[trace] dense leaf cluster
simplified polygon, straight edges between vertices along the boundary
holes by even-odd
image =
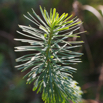
[[[27,82],[28,83],[34,82],[34,84],[33,91],[37,90],[37,93],[42,91],[42,98],[45,102],[46,103],[68,103],[70,99],[71,100],[75,103],[76,103],[80,100],[82,92],[80,89],[80,87],[76,85],[77,83],[76,81],[72,80],[72,73],[76,71],[76,69],[72,67],[71,68],[71,64],[75,64],[81,61],[80,60],[79,57],[83,54],[76,52],[72,51],[72,49],[76,48],[81,47],[80,43],[84,42],[82,41],[68,41],[69,36],[70,37],[80,37],[76,35],[81,33],[77,33],[75,34],[73,33],[81,27],[78,26],[82,23],[76,17],[72,19],[72,15],[68,17],[68,14],[63,13],[60,17],[55,8],[54,9],[50,9],[50,13],[49,15],[45,8],[44,11],[40,6],[40,10],[44,19],[43,21],[38,15],[37,15],[33,9],[32,8],[33,13],[37,19],[37,21],[28,11],[30,18],[24,15],[25,17],[37,26],[39,27],[39,29],[28,26],[19,25],[23,32],[16,31],[20,34],[26,37],[31,38],[29,39],[14,39],[17,41],[25,42],[30,43],[30,46],[24,46],[14,47],[17,49],[14,51],[20,51],[18,52],[25,51],[34,51],[34,53],[32,54],[25,55],[16,59],[17,62],[24,62],[20,65],[17,65],[16,68],[17,68],[23,72],[24,71],[28,69],[30,70],[24,77],[24,78],[28,77]],[[79,45],[74,45],[74,44],[78,44]]]

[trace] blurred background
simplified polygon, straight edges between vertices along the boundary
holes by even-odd
[[[18,24],[27,25],[31,24],[28,20],[23,17],[23,14],[27,15],[27,11],[29,11],[32,15],[32,12],[31,7],[35,10],[38,15],[40,15],[39,5],[46,8],[49,13],[50,8],[54,8],[55,7],[60,14],[65,13],[63,12],[69,13],[69,15],[73,14],[73,16],[77,16],[83,21],[83,25],[81,25],[81,27],[80,31],[88,31],[84,34],[81,34],[81,39],[85,42],[82,48],[78,51],[84,53],[84,55],[80,58],[82,58],[82,62],[75,66],[77,69],[77,73],[74,74],[74,80],[78,81],[84,93],[83,96],[83,101],[86,103],[96,103],[96,101],[98,101],[97,103],[103,103],[103,0],[0,0],[0,103],[44,103],[41,99],[41,94],[35,94],[37,93],[32,91],[33,84],[27,85],[26,84],[26,79],[22,79],[25,73],[26,72],[22,73],[13,67],[18,64],[15,61],[16,58],[24,54],[23,52],[19,53],[15,53],[14,50],[14,46],[18,46],[23,44],[21,42],[17,42],[12,39],[17,38],[23,38],[22,36],[16,33],[16,30],[19,30]]]

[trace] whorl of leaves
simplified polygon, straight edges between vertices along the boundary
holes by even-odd
[[[14,39],[17,41],[25,42],[31,44],[28,46],[23,46],[15,47],[18,52],[32,51],[33,53],[26,55],[23,56],[16,59],[17,62],[24,62],[20,65],[14,66],[19,70],[24,71],[28,70],[29,72],[23,77],[26,78],[27,76],[27,84],[30,83],[34,82],[34,84],[33,91],[37,90],[37,93],[42,91],[42,98],[45,102],[46,103],[68,103],[69,101],[70,100],[76,103],[80,100],[82,92],[80,89],[80,87],[76,85],[77,83],[76,81],[72,80],[72,73],[76,71],[76,69],[72,67],[71,68],[71,64],[75,64],[81,61],[80,60],[79,57],[83,54],[76,52],[72,51],[72,49],[77,48],[82,46],[79,44],[84,42],[82,41],[68,41],[69,36],[70,37],[80,37],[76,35],[81,33],[75,33],[77,34],[73,33],[80,28],[81,21],[79,21],[76,17],[72,19],[72,15],[68,17],[68,13],[63,13],[60,17],[59,15],[55,8],[54,9],[50,9],[50,13],[49,15],[45,8],[44,11],[40,6],[40,10],[44,20],[42,20],[40,16],[36,14],[34,10],[32,9],[34,16],[32,16],[28,11],[28,15],[31,17],[23,16],[26,18],[37,26],[38,26],[38,29],[31,26],[27,26],[19,25],[23,32],[16,31],[20,34],[26,37],[28,37],[28,39]]]

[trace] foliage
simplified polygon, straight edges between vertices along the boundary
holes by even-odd
[[[80,33],[73,34],[73,32],[79,29],[79,24],[81,24],[81,20],[80,22],[77,18],[71,18],[73,19],[69,20],[72,16],[72,15],[68,17],[68,14],[63,13],[60,17],[55,8],[54,9],[50,9],[50,13],[49,15],[45,8],[44,11],[40,6],[40,10],[45,21],[45,22],[37,15],[33,9],[32,8],[33,13],[38,20],[36,20],[28,11],[28,13],[31,18],[26,17],[28,16],[23,16],[32,22],[39,27],[39,29],[28,26],[18,25],[22,29],[23,33],[18,31],[17,32],[22,35],[27,37],[31,39],[14,39],[17,41],[25,42],[30,43],[30,46],[23,46],[15,47],[17,52],[26,51],[34,51],[34,53],[32,54],[25,55],[16,59],[17,62],[24,62],[20,65],[14,66],[23,72],[24,71],[28,69],[32,69],[24,76],[24,78],[28,77],[27,82],[27,84],[34,82],[34,84],[33,91],[37,90],[37,93],[42,91],[42,98],[45,102],[46,103],[68,103],[69,100],[71,100],[75,103],[80,100],[82,92],[79,86],[76,86],[77,82],[73,80],[72,79],[72,74],[76,69],[72,67],[71,68],[71,64],[75,64],[81,61],[80,60],[79,57],[83,54],[76,52],[70,50],[78,47],[82,47],[81,46],[80,44],[84,41],[68,41],[67,38],[70,37],[80,37],[76,35]],[[74,44],[79,44],[75,46],[74,45]]]
[[[32,83],[29,85],[25,85],[25,79],[21,79],[22,76],[30,70],[30,69],[22,73],[13,67],[18,64],[15,62],[15,58],[21,56],[25,54],[32,53],[32,51],[15,53],[14,51],[14,47],[18,45],[22,45],[24,44],[26,45],[28,43],[17,42],[13,40],[14,37],[19,38],[25,38],[21,35],[19,35],[14,31],[18,30],[18,23],[25,25],[29,24],[35,27],[32,22],[30,22],[21,15],[26,13],[28,10],[32,15],[32,10],[30,10],[31,6],[36,12],[36,13],[40,15],[39,6],[37,5],[41,5],[45,7],[46,7],[47,11],[49,11],[49,8],[56,8],[60,15],[65,11],[67,13],[75,15],[73,8],[73,3],[75,0],[65,0],[65,2],[64,2],[60,0],[13,0],[0,0],[0,102],[3,103],[44,103],[41,99],[41,93],[36,94],[36,91],[34,92],[31,91]],[[79,82],[79,84],[84,92],[82,96],[82,98],[86,100],[91,99],[96,100],[97,95],[98,96],[96,91],[98,91],[99,85],[98,86],[101,66],[103,62],[103,50],[102,46],[103,42],[103,30],[101,24],[96,17],[92,13],[87,11],[88,10],[80,10],[79,8],[80,13],[79,16],[84,23],[83,24],[84,29],[88,31],[87,35],[82,34],[81,37],[83,40],[82,36],[85,36],[87,40],[87,44],[84,39],[85,45],[89,44],[90,50],[92,55],[91,55],[93,59],[93,64],[89,59],[89,58],[87,54],[89,52],[84,45],[83,47],[79,49],[79,48],[75,49],[75,50],[83,53],[84,55],[80,58],[82,59],[82,63],[78,63],[78,65],[74,65],[73,67],[77,68],[77,73],[73,73],[73,79]],[[102,4],[103,4],[103,0],[94,0],[93,2],[89,0],[76,0],[80,3],[84,5],[81,6],[88,5],[89,5],[93,7],[98,10],[98,9],[101,10],[97,7]],[[98,101],[101,102],[103,101],[103,85],[99,93],[100,97]],[[93,65],[94,62],[94,71],[91,73],[92,70],[91,65]],[[75,40],[75,38],[68,38],[68,40]],[[18,88],[18,84],[20,84],[19,86]],[[23,83],[20,82],[23,81]]]

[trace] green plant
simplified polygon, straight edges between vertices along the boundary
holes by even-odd
[[[77,103],[81,98],[82,91],[81,91],[79,86],[75,85],[78,83],[76,81],[72,80],[72,73],[76,71],[76,69],[70,66],[79,62],[81,62],[80,61],[79,57],[83,54],[82,53],[75,52],[70,50],[79,47],[81,47],[80,43],[83,43],[83,41],[68,41],[67,39],[70,37],[80,37],[76,35],[81,33],[79,33],[73,34],[73,32],[79,29],[79,24],[81,24],[81,20],[80,22],[77,18],[71,18],[73,19],[69,20],[72,16],[72,15],[68,17],[67,18],[68,14],[63,13],[60,17],[55,8],[54,9],[50,9],[50,13],[49,15],[45,8],[44,11],[40,6],[40,10],[45,21],[45,22],[37,15],[33,9],[32,8],[33,13],[38,20],[36,20],[28,11],[28,13],[31,18],[31,19],[24,15],[25,17],[39,27],[39,29],[28,26],[18,25],[22,29],[23,33],[18,31],[17,32],[22,35],[27,37],[31,39],[14,39],[17,41],[26,42],[32,44],[29,46],[24,46],[14,47],[17,49],[14,51],[34,51],[34,53],[32,54],[25,55],[21,57],[16,59],[17,62],[22,62],[24,63],[15,67],[17,68],[23,72],[24,71],[28,69],[30,70],[24,77],[24,78],[28,77],[27,82],[27,84],[33,82],[34,82],[34,84],[33,91],[37,90],[37,93],[42,91],[42,98],[45,102],[46,103],[68,103],[70,99],[72,102]],[[79,44],[77,45],[73,46],[75,45],[73,44]]]

